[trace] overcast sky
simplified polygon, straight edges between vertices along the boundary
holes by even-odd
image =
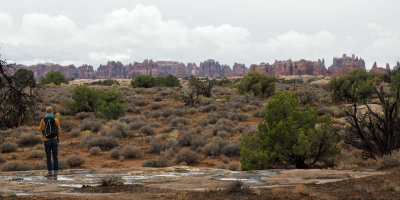
[[[84,63],[90,64],[97,68],[99,64],[104,64],[109,60],[118,60],[125,64],[146,59],[161,60],[172,60],[198,63],[210,58],[218,61],[223,64],[244,63],[248,66],[254,63],[267,62],[272,63],[275,59],[282,60],[290,59],[297,60],[301,58],[309,60],[325,59],[328,68],[334,56],[339,57],[344,53],[348,55],[354,54],[365,59],[367,68],[371,68],[374,61],[378,61],[378,66],[384,67],[386,62],[393,66],[400,58],[400,1],[396,0],[225,0],[68,0],[1,0],[0,13],[0,54],[10,62],[29,64],[52,62],[65,65],[70,64],[80,65]]]

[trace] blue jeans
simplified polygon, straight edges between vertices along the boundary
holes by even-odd
[[[45,141],[44,142],[45,151],[46,155],[46,161],[48,170],[50,173],[53,169],[56,173],[58,170],[58,140],[54,139],[53,140]],[[53,166],[51,160],[51,159],[51,155],[53,155]]]

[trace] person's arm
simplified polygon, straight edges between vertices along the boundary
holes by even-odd
[[[44,131],[45,127],[45,123],[43,119],[41,119],[40,125],[39,129],[41,133]]]
[[[60,136],[61,132],[61,127],[58,119],[55,119],[56,124],[58,129],[58,133],[57,136]]]

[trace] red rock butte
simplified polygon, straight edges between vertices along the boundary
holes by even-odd
[[[77,67],[73,65],[63,66],[51,63],[39,64],[28,66],[17,64],[11,64],[15,67],[12,71],[21,68],[25,68],[33,71],[36,79],[39,79],[51,71],[59,71],[65,75],[68,79],[85,79],[108,78],[132,78],[140,75],[163,76],[171,74],[179,78],[189,77],[193,75],[199,77],[221,78],[228,77],[243,77],[249,72],[259,72],[268,75],[284,75],[282,76],[299,75],[328,76],[340,76],[356,69],[366,69],[364,60],[353,55],[349,57],[344,54],[340,58],[336,57],[333,58],[333,64],[327,69],[325,66],[325,60],[311,61],[302,59],[298,61],[287,60],[285,61],[276,61],[272,64],[267,63],[253,64],[248,69],[244,64],[234,63],[232,69],[229,65],[221,64],[217,61],[211,59],[201,62],[199,66],[194,63],[189,63],[185,64],[181,62],[173,61],[162,61],[144,60],[142,63],[136,62],[125,65],[118,61],[110,61],[105,65],[100,65],[95,71],[92,65],[84,65]],[[379,73],[383,73],[391,67],[387,63],[385,68],[377,67],[376,61],[370,70]],[[400,67],[400,63],[398,62],[394,69]]]

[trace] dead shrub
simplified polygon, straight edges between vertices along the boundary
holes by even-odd
[[[101,150],[101,148],[99,147],[93,147],[89,149],[90,156],[91,155],[96,155],[100,154]]]
[[[170,119],[170,123],[169,123],[171,127],[176,128],[183,128],[187,126],[190,126],[191,124],[189,120],[183,117],[172,117],[174,118]]]
[[[28,156],[29,158],[34,159],[41,159],[45,157],[45,153],[42,151],[36,150],[34,150],[30,152]]]
[[[6,153],[15,152],[17,149],[17,145],[16,145],[12,143],[7,142],[3,142],[0,146],[0,152],[2,153]]]
[[[18,161],[14,161],[12,162],[8,162],[2,166],[2,171],[27,171],[32,169],[32,166],[30,165],[25,161],[17,162]]]
[[[70,131],[70,135],[73,137],[75,137],[79,136],[81,132],[80,129],[76,128],[75,128]]]
[[[120,151],[117,149],[115,148],[111,150],[110,153],[110,157],[115,159],[119,159],[120,155]]]
[[[124,181],[123,181],[122,177],[113,175],[110,175],[103,177],[100,182],[101,186],[120,186],[124,185]]]
[[[203,148],[203,152],[208,156],[218,156],[222,154],[224,148],[228,143],[227,141],[221,138],[217,137],[218,138],[214,138],[210,143],[206,144]]]
[[[122,147],[121,153],[122,157],[123,155],[125,159],[144,158],[143,157],[143,153],[140,147],[128,145],[123,148]]]
[[[400,151],[394,151],[396,152],[392,152],[390,155],[386,155],[381,158],[378,159],[376,163],[376,165],[377,169],[385,169],[400,166]]]
[[[262,108],[259,108],[261,109],[258,109],[254,112],[253,112],[252,116],[258,118],[264,118],[265,115],[264,110],[266,109]]]
[[[70,132],[73,128],[77,126],[75,122],[74,122],[68,118],[64,117],[59,117],[59,122],[62,127],[62,131],[65,132]]]
[[[251,194],[251,190],[249,186],[242,181],[240,180],[235,180],[237,181],[233,181],[228,184],[225,189],[224,192],[229,194],[234,193],[247,194]]]
[[[233,162],[229,163],[229,164],[227,168],[228,169],[232,171],[239,171],[240,167],[240,164],[237,162]]]
[[[39,136],[34,134],[24,134],[17,142],[18,146],[20,147],[35,146],[35,145],[43,142],[42,139],[43,138]]]
[[[96,115],[92,112],[80,112],[78,113],[74,116],[78,119],[82,120],[88,118],[94,118],[95,116]]]
[[[307,189],[305,185],[301,184],[297,184],[299,185],[296,185],[293,191],[294,193],[301,194],[305,194],[307,193]]]
[[[81,127],[81,131],[89,130],[93,132],[97,132],[101,130],[103,123],[97,119],[95,118],[85,118],[82,122]]]
[[[114,138],[110,137],[100,136],[89,136],[85,138],[84,138],[83,142],[85,146],[89,149],[93,147],[98,147],[103,150],[109,150],[113,148],[118,146],[119,144],[118,140]]]
[[[35,162],[33,165],[33,170],[46,170],[47,168],[47,166],[45,162]]]
[[[224,155],[228,156],[229,157],[233,157],[240,156],[241,147],[239,142],[233,142],[229,143],[224,146],[222,152],[223,150]]]
[[[166,149],[166,145],[163,143],[162,143],[160,138],[155,138],[155,136],[152,140],[151,138],[150,145],[150,152],[154,153],[158,153],[157,154]]]
[[[141,128],[140,127],[140,132],[146,135],[151,136],[155,135],[156,134],[155,129],[149,126],[145,126]]]
[[[193,164],[197,164],[199,160],[199,155],[195,152],[191,150],[187,149],[184,149],[180,151],[176,154],[176,159],[177,163],[185,162],[189,165]]]
[[[69,167],[78,167],[82,166],[85,162],[85,159],[82,157],[78,155],[72,155],[68,157],[67,157],[66,161]]]
[[[170,161],[165,157],[161,156],[157,156],[159,157],[151,158],[145,161],[142,165],[142,167],[152,167],[157,168],[168,167],[172,165]]]

